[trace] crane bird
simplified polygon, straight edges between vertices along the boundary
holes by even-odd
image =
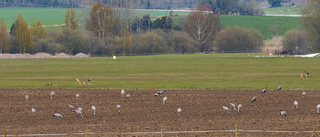
[[[63,113],[62,115],[58,113],[54,114],[52,116],[57,118],[58,120],[59,116],[61,119],[64,115]]]
[[[82,118],[83,118],[82,113],[82,111],[78,110],[73,110],[73,112],[74,112]]]
[[[303,91],[302,94],[303,98],[304,97],[306,96],[306,92]]]
[[[123,89],[122,88],[121,93],[122,99],[124,94],[125,94],[125,90]]]
[[[55,93],[53,90],[50,95],[50,99],[52,100]]]
[[[280,85],[277,89],[277,90],[281,90],[282,88],[280,81],[279,83]]]
[[[224,106],[222,106],[222,108],[228,115],[230,113],[228,107]]]
[[[157,92],[159,95],[164,93],[165,91],[166,90],[162,90]]]
[[[286,111],[281,111],[280,114],[285,117],[287,116],[287,115]]]
[[[31,110],[32,114],[33,112],[33,117],[35,117],[35,113],[36,111],[33,107]]]
[[[91,106],[92,110],[94,115],[95,115],[96,107],[92,105]]]
[[[76,101],[78,101],[80,96],[79,94],[76,94]]]
[[[158,93],[154,93],[154,96],[157,97],[160,95]]]
[[[319,113],[320,105],[319,103],[317,106],[317,113]]]
[[[252,103],[256,101],[256,96],[254,96],[251,101]]]
[[[127,102],[130,97],[130,94],[127,94],[126,96],[126,100]]]
[[[238,106],[238,111],[236,112],[240,112],[240,110],[242,107],[242,105],[240,103]]]
[[[82,112],[82,108],[80,107],[78,107],[78,110]]]
[[[121,107],[118,103],[117,106],[118,114],[120,114],[120,107]]]
[[[298,108],[298,102],[296,101],[294,101],[294,105],[297,110]]]
[[[74,108],[72,105],[67,105],[65,106],[71,109],[71,111],[75,109]]]
[[[233,109],[236,111],[236,105],[232,103],[229,103],[229,104],[232,108]]]
[[[261,93],[266,93],[267,87],[266,85],[266,88],[262,89]]]
[[[163,104],[164,106],[167,100],[167,97],[165,96],[163,99]]]
[[[178,116],[180,116],[181,110],[181,108],[178,108],[177,110]]]
[[[29,96],[27,94],[25,95],[26,103],[28,103]]]

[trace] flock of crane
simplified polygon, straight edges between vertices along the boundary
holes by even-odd
[[[77,110],[74,106],[70,105],[66,105],[67,109],[68,108],[77,115],[83,118],[82,112],[82,108],[80,107],[77,108]],[[64,117],[64,114],[56,113],[51,116],[58,118],[56,119]],[[160,97],[161,94],[164,94],[165,90],[162,90],[155,93],[155,97]],[[93,115],[96,115],[96,107],[93,105],[91,105],[91,108],[93,112]],[[35,108],[31,108],[31,111],[34,118],[35,116],[36,110]],[[55,93],[53,90],[50,94],[50,99],[52,100],[54,97]],[[118,104],[116,105],[118,114],[120,114],[120,108],[121,108],[120,104]],[[165,105],[168,98],[166,95],[163,99],[163,105]],[[123,88],[120,93],[121,93],[121,98],[123,98],[125,93],[125,91]],[[25,98],[27,103],[28,103],[29,97],[28,93],[27,95],[26,93]],[[181,110],[181,108],[178,108],[177,110],[178,116],[180,116]],[[130,97],[130,94],[126,94],[126,101],[128,101]],[[78,101],[80,96],[79,94],[76,94],[76,101]]]
[[[240,103],[238,106],[238,110],[236,110],[236,105],[232,103],[229,103],[229,104],[231,108],[239,113],[241,108],[242,108],[242,106]],[[222,106],[222,109],[228,114],[230,113],[229,108],[225,106]],[[281,111],[280,114],[281,116],[285,117],[287,116],[287,112],[285,111]],[[295,108],[298,109],[298,102],[295,100],[293,104],[294,104]],[[256,101],[257,99],[256,94],[251,100],[252,103]],[[266,93],[267,89],[267,85],[265,89],[264,87],[261,92],[262,93]],[[278,86],[277,90],[281,90],[282,88],[281,82],[278,83],[280,84],[279,87]],[[320,108],[320,104],[318,104],[317,107],[317,113],[319,113]],[[306,92],[304,90],[302,93],[303,98],[304,97],[306,96]]]
[[[79,106],[76,110],[72,105],[66,105],[69,109],[77,115],[83,118],[82,112],[82,108],[80,107]],[[242,108],[242,104],[240,104],[236,107],[237,106],[233,103],[229,103],[229,107],[230,106],[232,110],[236,111],[239,113]],[[164,94],[166,90],[162,90],[155,93],[154,94],[155,97],[160,97],[160,95]],[[65,115],[63,114],[56,113],[51,116],[58,118],[61,118]],[[222,106],[222,109],[228,114],[230,114],[229,108],[225,106]],[[91,108],[93,112],[93,115],[96,115],[96,107],[92,105],[91,104]],[[168,98],[167,96],[164,96],[162,102],[163,100],[162,104],[165,105]],[[287,112],[285,111],[281,111],[280,114],[284,117],[286,117],[287,116]],[[255,93],[255,95],[251,100],[252,103],[256,101],[257,100],[257,96]],[[120,93],[121,93],[121,97],[123,98],[125,94],[125,90],[123,88]],[[120,104],[118,104],[116,105],[117,109],[119,115],[120,113],[120,108],[121,108]],[[55,93],[53,90],[50,95],[50,99],[52,100],[55,94]],[[31,111],[34,118],[35,116],[36,109],[32,108]],[[293,104],[294,104],[295,108],[298,109],[298,102],[295,100]],[[266,93],[267,89],[267,85],[264,89],[262,89],[261,93]],[[130,97],[130,94],[126,94],[125,99],[126,97],[126,101],[128,101]],[[178,108],[177,111],[179,117],[182,110],[181,109],[181,108]],[[317,113],[319,113],[320,108],[320,104],[318,104],[317,107]],[[25,95],[26,102],[28,103],[29,97],[28,95]],[[280,81],[279,83],[280,85],[277,89],[277,90],[281,90],[282,88]],[[76,94],[76,100],[79,100],[80,95],[78,94]],[[306,96],[306,92],[303,91],[302,94],[303,98],[304,97]]]

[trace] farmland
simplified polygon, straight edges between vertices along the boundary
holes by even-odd
[[[246,28],[253,28],[259,30],[263,35],[265,39],[270,39],[272,36],[270,32],[270,27],[275,26],[278,28],[278,36],[284,36],[285,32],[291,29],[295,29],[300,28],[300,17],[285,17],[263,16],[233,16],[223,15],[219,17],[224,28],[228,27],[232,27],[236,26]],[[16,18],[18,13],[21,12],[26,20],[30,23],[35,20],[39,19],[44,23],[42,24],[46,26],[59,25],[64,24],[64,15],[66,9],[60,8],[0,8],[0,12],[6,14],[0,14],[0,18],[2,18],[6,21],[8,30]],[[169,14],[169,11],[163,10],[164,11],[150,10],[134,10],[133,14],[141,17],[142,16],[148,14],[154,19],[157,17]],[[173,12],[181,16],[173,17],[176,24],[181,24],[186,19],[186,15],[190,12],[180,11]],[[88,12],[86,10],[76,9],[76,15],[80,18]],[[83,24],[84,19],[80,19],[80,24]],[[273,9],[269,12],[274,11]],[[51,30],[52,29],[46,29]]]
[[[313,125],[318,132],[320,128],[319,121],[320,115],[316,113],[316,106],[319,102],[318,98],[320,97],[318,90],[308,90],[306,98],[301,96],[302,90],[284,90],[280,91],[272,90],[268,90],[264,95],[257,90],[167,90],[164,94],[159,97],[152,96],[156,90],[144,90],[126,89],[126,93],[132,94],[128,101],[121,97],[120,90],[97,89],[0,89],[1,108],[0,113],[0,129],[6,129],[6,135],[53,136],[84,136],[87,128],[90,136],[111,137],[144,136],[160,136],[161,126],[165,137],[177,136],[182,137],[207,136],[234,136],[235,124],[237,124],[238,132],[238,136],[290,136],[294,137],[307,136],[312,136]],[[222,106],[226,106],[230,108],[228,103],[242,104],[244,106],[238,113],[231,109],[229,115],[223,111]],[[75,114],[66,105],[69,104],[83,109],[83,119]],[[51,116],[56,113],[64,114],[64,117],[57,119]],[[95,117],[91,109],[90,105],[95,105],[97,109]],[[293,105],[294,100],[299,101],[299,108],[296,110]],[[282,117],[279,112],[283,110],[287,111],[287,117]],[[251,104],[251,98],[257,93],[257,101]],[[167,96],[168,100],[164,106],[162,103],[163,96]],[[24,98],[24,94],[28,94],[30,98],[27,104]],[[120,114],[117,113],[116,104],[121,104]],[[177,109],[179,106],[182,110],[181,115],[177,116]],[[49,99],[52,90],[56,93],[52,100]],[[32,116],[31,107],[36,109],[35,117]],[[75,95],[80,93],[80,98],[76,102]],[[314,135],[319,136],[319,132]]]
[[[266,54],[257,54],[245,53],[243,54],[209,54],[175,55],[137,56],[120,56],[115,60],[110,57],[73,58],[39,59],[4,59],[0,60],[0,73],[1,77],[0,82],[0,88],[48,88],[45,84],[54,84],[49,88],[71,88],[120,89],[124,88],[129,89],[186,89],[190,90],[195,89],[199,90],[208,89],[260,89],[268,85],[269,89],[274,89],[279,85],[279,81],[281,81],[285,89],[297,89],[306,90],[319,88],[320,75],[318,70],[320,64],[318,58],[273,57],[270,57]],[[87,82],[87,79],[92,79],[92,86],[81,87],[76,81],[76,77],[82,82]],[[299,78],[300,74],[306,70],[310,72],[310,78]]]

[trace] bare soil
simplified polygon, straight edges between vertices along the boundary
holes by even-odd
[[[280,133],[264,132],[255,133],[245,132],[238,132],[238,136],[310,136],[313,134],[301,131],[312,131],[315,124],[315,130],[320,130],[320,114],[316,114],[316,107],[320,102],[320,97],[319,90],[314,90],[306,91],[306,97],[302,97],[302,91],[298,90],[285,90],[281,91],[269,90],[264,94],[257,90],[167,90],[164,94],[159,97],[154,97],[155,90],[125,90],[132,95],[128,100],[121,98],[120,90],[96,89],[0,89],[0,130],[5,129],[8,135],[34,134],[52,134],[71,133],[65,136],[82,136],[73,133],[85,133],[87,127],[89,132],[100,133],[124,133],[122,134],[97,134],[89,136],[160,136],[160,134],[124,134],[127,132],[160,132],[162,126],[164,132],[177,131],[196,131],[219,130],[234,130],[237,123],[238,129],[247,130],[267,130],[290,131],[299,131],[297,132]],[[234,136],[235,132],[224,132],[199,133],[170,133],[164,134],[165,137],[178,136],[184,137],[207,136]],[[83,109],[84,119],[78,116],[65,106],[69,104]],[[244,106],[239,114],[231,109],[228,103],[241,104]],[[56,113],[63,113],[65,117],[57,119],[51,116]],[[225,113],[221,106],[227,106],[231,110],[230,114]],[[95,117],[91,109],[91,105],[95,105],[97,109]],[[121,104],[121,114],[117,113],[116,104]],[[287,117],[282,117],[279,112],[284,110],[287,111]],[[295,109],[293,103],[296,99],[299,103],[299,108]],[[36,116],[32,117],[31,108],[36,108]],[[55,90],[55,96],[50,101],[50,92]],[[166,104],[162,105],[162,100],[164,96],[168,97]],[[181,117],[177,115],[177,107],[182,109]],[[26,104],[25,95],[29,94],[29,102]],[[251,100],[257,94],[257,101],[252,103]],[[80,98],[77,102],[75,94],[80,94]],[[320,132],[315,134],[320,137]]]

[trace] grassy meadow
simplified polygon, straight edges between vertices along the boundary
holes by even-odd
[[[291,29],[301,28],[300,27],[299,17],[286,17],[264,16],[241,16],[225,15],[221,15],[220,17],[223,27],[223,28],[232,27],[236,26],[246,28],[253,28],[259,30],[263,35],[265,39],[271,39],[272,37],[270,30],[270,26],[278,26],[278,36],[284,36],[285,32]],[[0,14],[0,18],[4,19],[7,24],[7,28],[9,29],[15,20],[19,12],[22,13],[23,17],[30,23],[33,21],[40,19],[45,26],[49,26],[58,25],[64,24],[64,16],[66,9],[62,8],[17,8],[0,8],[0,12],[5,14]],[[169,15],[170,11],[162,10],[164,11],[154,10],[134,10],[133,14],[141,17],[144,15],[149,14],[152,19],[165,15]],[[189,12],[177,11],[173,12],[181,16],[173,16],[174,25],[179,24],[181,25],[186,19]],[[83,15],[88,12],[81,9],[76,9],[76,13],[79,18]],[[55,31],[57,27],[54,28],[50,27],[46,29],[49,31]],[[83,25],[83,19],[80,19],[80,21]]]
[[[279,85],[279,81],[282,83],[283,89],[299,89],[303,90],[319,88],[320,75],[319,70],[320,66],[320,62],[318,58],[273,57],[261,57],[269,55],[260,53],[252,54],[202,54],[180,55],[165,55],[143,56],[120,56],[115,60],[110,57],[73,58],[53,59],[0,59],[0,88],[86,88],[133,89],[241,89],[255,89],[259,90],[267,85],[269,89],[276,89]],[[92,79],[92,86],[80,86],[75,79],[77,78],[81,81],[87,81],[88,78]],[[310,78],[299,78],[300,74],[306,70],[310,72]],[[53,84],[53,86],[44,86],[47,84]]]

